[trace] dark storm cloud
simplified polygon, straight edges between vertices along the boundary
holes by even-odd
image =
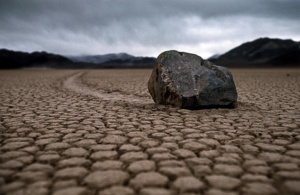
[[[206,57],[212,54],[224,52],[240,43],[262,36],[271,36],[275,37],[299,39],[298,33],[300,29],[298,24],[300,16],[299,10],[300,6],[300,1],[296,0],[243,0],[229,0],[225,1],[215,0],[200,1],[196,0],[125,0],[42,0],[0,0],[0,47],[29,51],[38,50],[46,50],[52,52],[66,54],[78,54],[87,53],[94,54],[114,52],[126,52],[137,55],[156,55],[165,49],[178,49],[198,53]]]

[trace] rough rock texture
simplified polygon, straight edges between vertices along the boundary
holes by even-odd
[[[227,68],[215,65],[208,61],[203,59],[198,55],[172,50],[161,53],[158,57],[157,62],[154,68],[151,76],[148,82],[148,89],[155,103],[160,104],[168,104],[182,108],[192,108],[190,109],[205,107],[230,107],[234,106],[237,100],[237,91],[231,74]]]

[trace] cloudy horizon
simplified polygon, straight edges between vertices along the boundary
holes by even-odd
[[[243,43],[262,37],[289,39],[300,42],[300,11],[300,1],[294,0],[244,0],[229,0],[220,2],[216,0],[174,0],[170,1],[152,0],[145,1],[139,0],[131,0],[127,1],[121,0],[89,0],[85,1],[77,0],[42,0],[0,0],[0,48],[30,52],[35,51],[45,51],[65,55],[80,55],[85,54],[90,55],[125,52],[137,56],[156,56],[163,51],[172,49],[194,53],[206,58],[216,54],[221,54]]]

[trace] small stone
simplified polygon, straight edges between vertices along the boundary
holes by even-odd
[[[168,104],[183,108],[195,108],[211,106],[230,106],[237,101],[237,94],[232,75],[227,68],[223,67],[217,66],[208,61],[203,59],[197,55],[188,53],[175,51],[167,51],[160,54],[157,59],[157,63],[148,82],[148,89],[155,103],[160,104]]]
[[[186,176],[188,177],[180,177],[177,179],[175,181],[172,185],[173,187],[181,192],[192,191],[198,191],[204,188],[205,186],[205,184],[197,179],[197,178],[190,176]]]
[[[228,176],[218,175],[210,175],[212,176],[207,176],[206,178],[209,184],[214,187],[219,189],[226,190],[232,190],[240,186],[241,183],[239,179],[233,178]]]
[[[129,178],[129,177],[128,173],[118,170],[110,170],[106,171],[96,171],[92,173],[90,173],[86,178],[85,176],[84,182],[88,184],[90,186],[97,188],[102,188],[111,186],[116,185],[123,185]]]
[[[142,173],[138,174],[135,178],[130,181],[130,185],[137,189],[139,189],[145,187],[162,187],[166,185],[168,181],[168,179],[167,177],[160,174],[156,172],[145,172],[147,173]]]

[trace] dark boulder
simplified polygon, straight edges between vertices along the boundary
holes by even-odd
[[[182,108],[194,109],[212,107],[234,107],[237,101],[237,93],[233,78],[231,74],[227,68],[215,65],[208,61],[203,59],[199,56],[190,53],[180,52],[172,50],[173,51],[167,51],[162,53],[158,56],[156,65],[154,66],[152,74],[148,82],[148,89],[155,103],[160,104],[167,104]]]

